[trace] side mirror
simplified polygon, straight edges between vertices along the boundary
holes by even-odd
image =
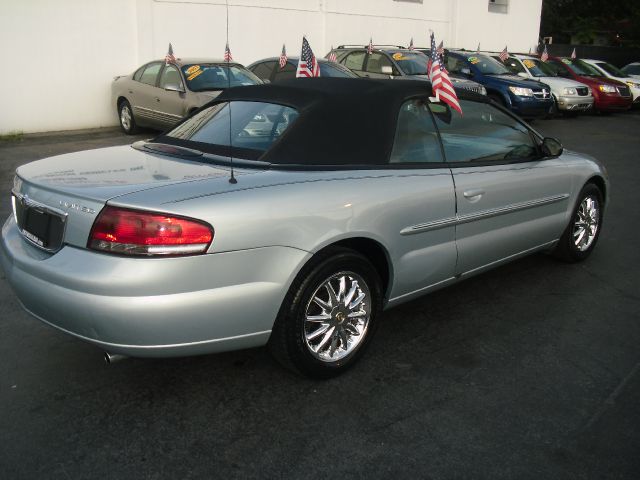
[[[180,93],[184,93],[185,92],[184,88],[180,85],[176,84],[168,84],[163,88],[167,91],[175,91]]]
[[[530,77],[526,74],[528,73],[522,72],[518,72],[517,75],[524,78],[528,78]]]
[[[381,73],[387,75],[392,75],[393,73],[393,68],[390,66],[386,65],[381,67]]]
[[[544,137],[541,147],[543,152],[546,156],[552,157],[556,157],[560,156],[563,152],[563,147],[559,140],[552,137]]]
[[[460,69],[460,73],[465,76],[469,77],[473,76],[472,70],[466,67],[464,67]]]

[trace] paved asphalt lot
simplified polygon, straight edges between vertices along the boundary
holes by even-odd
[[[612,198],[598,247],[587,263],[564,265],[540,253],[384,313],[379,333],[359,365],[342,377],[322,383],[289,374],[273,362],[264,349],[171,360],[129,360],[106,367],[99,350],[45,326],[23,313],[4,278],[0,278],[0,478],[26,478],[328,478],[482,478],[495,479],[640,478],[640,268],[638,190],[640,183],[640,112],[535,122],[535,126],[545,134],[559,137],[566,147],[594,155],[607,163],[613,187]],[[9,193],[13,171],[17,165],[53,154],[132,142],[114,129],[75,134],[26,136],[22,141],[0,143],[0,215],[9,215]]]

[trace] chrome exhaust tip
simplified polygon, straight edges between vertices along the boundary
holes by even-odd
[[[124,355],[105,352],[103,357],[105,362],[107,365],[115,363],[128,358],[130,358]]]

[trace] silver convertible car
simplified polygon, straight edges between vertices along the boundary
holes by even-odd
[[[549,251],[569,262],[586,259],[598,240],[609,190],[606,171],[597,160],[564,150],[557,140],[546,138],[483,96],[459,90],[464,117],[432,99],[429,83],[418,81],[318,78],[231,89],[169,131],[150,141],[47,158],[17,168],[12,194],[14,214],[3,224],[0,260],[6,276],[26,310],[40,320],[116,355],[146,357],[195,355],[266,345],[284,365],[314,377],[334,376],[354,364],[372,338],[381,311],[532,252]]]

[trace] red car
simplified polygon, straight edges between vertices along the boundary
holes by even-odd
[[[616,80],[600,76],[602,75],[589,64],[578,59],[573,59],[566,57],[556,57],[550,56],[546,63],[553,67],[557,72],[559,76],[570,78],[588,85],[592,89],[594,100],[594,109],[601,112],[605,112],[627,110],[631,107],[633,100],[629,87],[625,84]]]

